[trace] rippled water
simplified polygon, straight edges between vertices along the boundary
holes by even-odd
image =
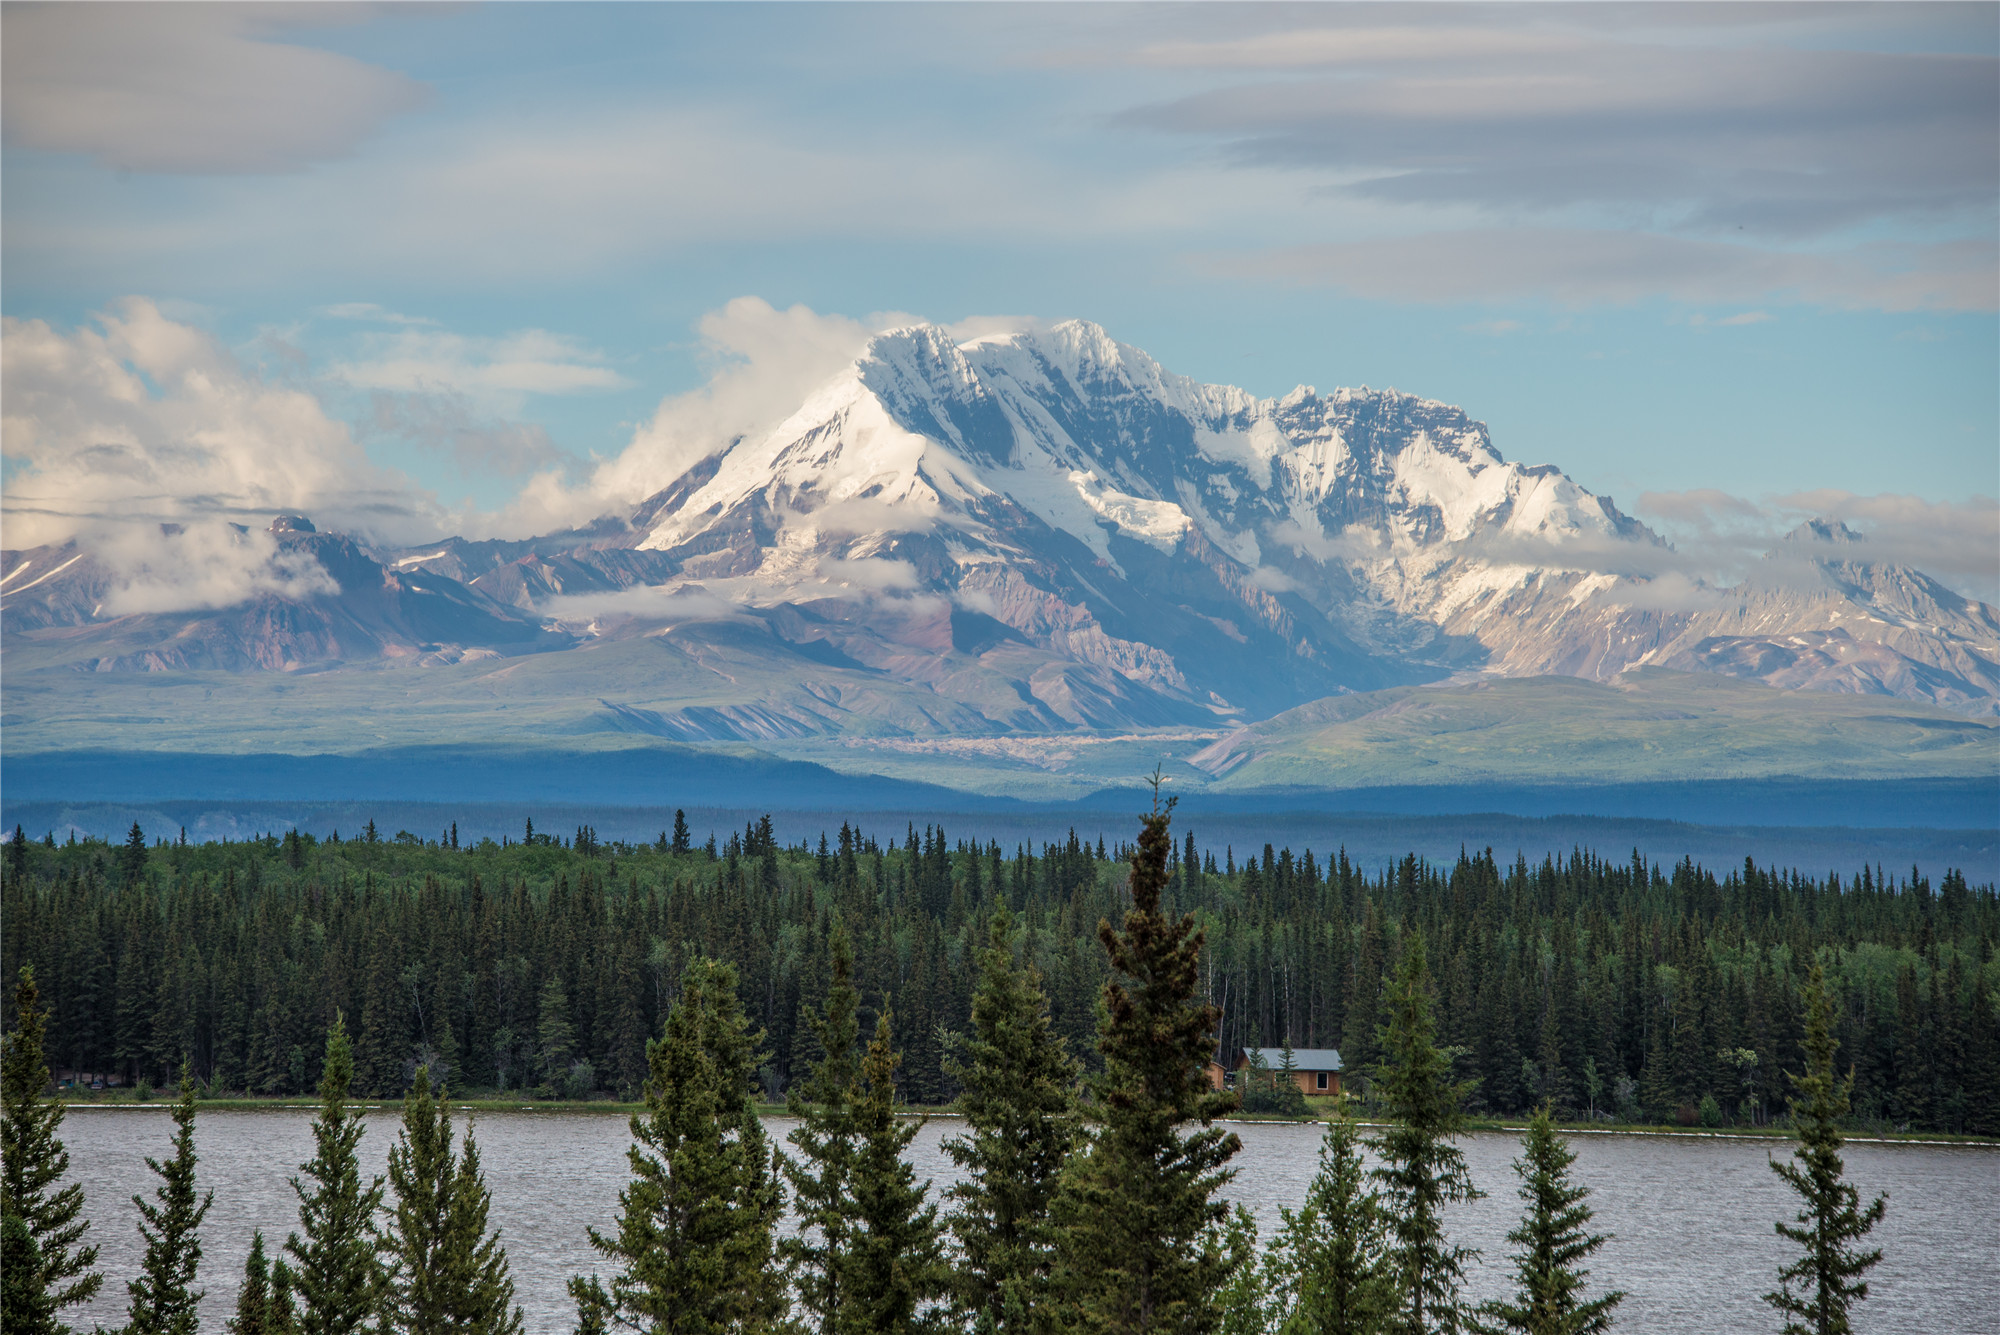
[[[1760,1300],[1787,1254],[1771,1223],[1793,1211],[1789,1193],[1765,1165],[1777,1145],[1743,1140],[1589,1134],[1573,1137],[1579,1179],[1592,1188],[1598,1226],[1617,1235],[1596,1258],[1595,1280],[1628,1290],[1618,1328],[1634,1332],[1771,1331],[1776,1315]],[[1889,1212],[1873,1237],[1886,1251],[1855,1324],[1860,1332],[2000,1332],[2000,1148],[1853,1143],[1846,1150],[1850,1177],[1867,1193],[1889,1191]],[[618,1189],[626,1179],[627,1119],[603,1113],[526,1111],[482,1116],[477,1135],[529,1330],[566,1331],[574,1318],[564,1281],[595,1264],[583,1229],[612,1227]],[[311,1153],[308,1110],[232,1111],[204,1111],[198,1124],[201,1181],[217,1198],[203,1230],[204,1329],[218,1332],[230,1313],[252,1231],[261,1228],[273,1250],[296,1221],[296,1204],[286,1180]],[[107,1282],[101,1298],[76,1325],[120,1320],[140,1251],[130,1194],[154,1186],[143,1156],[167,1154],[172,1126],[164,1110],[79,1108],[64,1123],[75,1179],[84,1182]],[[1506,1232],[1517,1219],[1514,1136],[1476,1133],[1463,1142],[1475,1181],[1489,1196],[1448,1216],[1455,1241],[1485,1250],[1472,1276],[1474,1297],[1497,1296],[1507,1285]],[[1281,1204],[1297,1204],[1314,1172],[1321,1129],[1312,1125],[1239,1124],[1244,1148],[1231,1194],[1254,1209],[1268,1238]],[[941,1118],[923,1129],[911,1149],[918,1168],[940,1189],[952,1173],[938,1146],[956,1124]],[[361,1150],[365,1169],[380,1174],[398,1121],[387,1111],[371,1116]]]

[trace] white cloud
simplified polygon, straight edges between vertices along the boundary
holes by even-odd
[[[563,499],[568,523],[595,517],[611,507],[635,504],[672,483],[691,467],[740,438],[766,432],[799,407],[809,393],[856,359],[873,333],[911,320],[905,313],[882,313],[864,320],[817,313],[800,304],[781,311],[760,298],[745,295],[704,316],[697,327],[710,376],[702,388],[666,397],[623,452],[597,469],[586,485]]]
[[[505,404],[517,411],[528,395],[560,395],[622,388],[629,382],[603,363],[602,356],[565,336],[538,329],[521,330],[501,337],[475,338],[439,329],[405,328],[394,333],[370,335],[360,356],[331,366],[327,375],[357,388],[418,393],[444,392]]]
[[[377,390],[370,395],[366,426],[378,436],[394,437],[423,450],[447,454],[466,475],[516,477],[540,470],[567,470],[577,463],[574,457],[556,445],[542,425],[483,414],[467,396],[453,391],[399,393]]]
[[[181,527],[138,523],[101,526],[91,536],[91,553],[115,574],[102,609],[113,616],[229,607],[266,594],[293,600],[338,592],[338,585],[308,551],[281,547],[268,532],[209,520]]]
[[[328,26],[356,21],[372,12],[371,6],[106,3],[6,6],[3,68],[5,138],[9,145],[87,155],[106,167],[148,172],[226,174],[287,173],[321,160],[346,157],[387,119],[423,104],[428,88],[401,74],[331,52],[268,40],[284,28]]]
[[[415,326],[435,326],[439,323],[431,318],[411,316],[389,310],[374,302],[349,302],[335,304],[321,309],[320,313],[330,318],[360,322]]]
[[[921,582],[916,568],[907,562],[880,558],[864,558],[846,559],[828,557],[821,559],[816,568],[819,577],[830,585],[867,593],[891,593],[915,590]]]
[[[3,507],[9,547],[27,547],[118,526],[230,520],[260,529],[278,512],[302,512],[341,528],[412,540],[434,530],[437,507],[402,478],[372,465],[345,426],[329,417],[314,394],[249,372],[203,330],[165,318],[153,303],[132,297],[97,315],[95,324],[64,333],[39,320],[6,319],[0,335],[1,447],[10,466]]]
[[[1852,548],[1810,543],[1811,556],[1906,565],[1922,571],[1964,595],[2000,606],[2000,500],[1983,496],[1940,502],[1899,494],[1862,495],[1826,488],[1752,500],[1709,489],[1645,493],[1635,507],[1675,542],[1685,566],[1717,578],[1731,579],[1754,573],[1763,578],[1783,566],[1804,564],[1782,538],[1810,520],[1827,519],[1847,525],[1863,539]]]

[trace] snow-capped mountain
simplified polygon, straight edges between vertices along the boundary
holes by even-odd
[[[1657,536],[1553,467],[1510,464],[1460,408],[1391,391],[1300,388],[1276,400],[1180,377],[1089,323],[959,340],[931,325],[888,331],[774,428],[727,444],[632,510],[583,530],[520,543],[462,543],[341,555],[337,592],[222,612],[105,619],[60,550],[8,554],[1,584],[10,647],[37,644],[37,660],[80,667],[293,666],[306,658],[254,649],[176,657],[161,646],[257,633],[279,607],[368,601],[367,634],[321,635],[319,661],[396,657],[451,663],[471,650],[584,652],[643,639],[660,650],[651,705],[604,699],[607,716],[677,737],[1056,731],[1259,719],[1313,699],[1475,672],[1608,678],[1637,665],[1720,673],[1788,686],[1908,696],[1980,714],[2000,711],[2000,616],[1906,567],[1867,561],[1865,541],[1829,527],[1803,530],[1764,576],[1723,591],[1676,577],[1674,554]]]

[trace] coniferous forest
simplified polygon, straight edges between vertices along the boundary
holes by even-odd
[[[1654,963],[1640,1005],[1667,991],[1665,1017],[1646,1018],[1642,1075],[1713,1109],[1714,1089],[1680,1084],[1675,1065],[1692,1042],[1801,1029],[1785,1107],[1800,1148],[1776,1170],[1801,1206],[1777,1232],[1801,1249],[1764,1297],[1792,1332],[1844,1332],[1882,1250],[1865,1246],[1887,1202],[1862,1203],[1839,1154],[1857,1078],[1836,1070],[1838,1001],[1815,936],[1829,908],[1917,904],[1877,928],[1922,932],[1928,983],[1957,975],[1959,936],[1941,946],[1930,919],[1969,913],[1973,977],[1981,983],[1993,894],[1865,882],[1848,892],[1746,870],[1741,881],[1593,862],[1499,875],[1490,858],[1466,859],[1445,876],[1412,861],[1376,880],[1285,853],[1212,872],[1197,844],[1173,840],[1170,803],[1144,817],[1121,883],[1107,883],[1104,852],[1073,841],[1035,857],[948,846],[935,830],[886,851],[844,828],[838,848],[778,849],[766,824],[696,856],[683,823],[652,852],[524,837],[525,867],[505,846],[471,851],[512,885],[489,899],[482,869],[451,890],[426,863],[467,850],[393,842],[379,878],[375,839],[322,851],[298,838],[254,841],[240,875],[228,849],[150,848],[136,827],[124,849],[12,845],[8,904],[34,932],[92,919],[167,942],[151,996],[185,1016],[170,1159],[149,1159],[154,1199],[134,1195],[145,1251],[123,1332],[196,1332],[203,1215],[193,1131],[200,1101],[233,1060],[257,1088],[258,1022],[228,1017],[280,1004],[301,977],[351,988],[345,952],[362,957],[360,1042],[336,1008],[318,1052],[313,1156],[292,1180],[299,1216],[274,1262],[257,1236],[238,1288],[232,1332],[520,1332],[523,1322],[470,1126],[457,1142],[448,1091],[458,1063],[491,1059],[498,1082],[518,1063],[573,1098],[596,1091],[596,1060],[621,1079],[620,1023],[641,1024],[630,1167],[615,1228],[587,1230],[607,1272],[572,1277],[576,1331],[869,1333],[1102,1331],[1290,1335],[1294,1332],[1606,1331],[1623,1296],[1583,1265],[1604,1243],[1554,1117],[1566,1078],[1564,972],[1598,980],[1618,954],[1588,948],[1647,917],[1685,920],[1682,964]],[[74,966],[50,951],[20,964],[0,1066],[0,1328],[51,1335],[104,1284],[49,1090],[60,1039],[37,972]],[[1262,1024],[1373,1024],[1367,1098],[1378,1130],[1364,1141],[1343,1097],[1332,1100],[1316,1181],[1266,1245],[1249,1213],[1220,1199],[1242,1143],[1220,1120],[1242,1103],[1207,1074],[1235,982]],[[1465,1297],[1470,1251],[1452,1240],[1443,1209],[1480,1196],[1456,1142],[1480,1084],[1474,1046],[1445,1041],[1440,1002],[1475,949],[1474,998],[1488,973],[1509,986],[1520,951],[1541,1038],[1519,1075],[1538,1101],[1522,1147],[1512,1293],[1474,1305]],[[942,1053],[929,1099],[955,1098],[965,1124],[946,1148],[964,1176],[935,1202],[907,1159],[919,1122],[899,1116],[908,1051],[929,1044]],[[1074,914],[1105,897],[1090,1062],[1075,1061],[1037,960],[1066,968]],[[682,925],[690,903],[734,927],[683,947],[652,1037],[639,985],[669,938],[651,935],[644,965],[617,941]],[[384,1181],[359,1173],[357,1085],[403,1086],[403,1122]],[[1741,925],[1758,890],[1772,896],[1766,924],[1795,931],[1798,1013],[1761,995],[1795,961]],[[1338,1021],[1320,1015],[1320,977],[1273,944],[1292,934],[1334,955]],[[748,1003],[762,989],[765,1004],[797,1005],[783,1067]],[[775,1148],[755,1104],[757,1086],[783,1085],[793,1128]],[[271,967],[284,979],[268,998],[216,990],[217,975]],[[496,1002],[481,1035],[482,984],[531,985],[532,1017]],[[1207,943],[1233,916],[1258,923],[1234,964]],[[1579,1035],[1591,1092],[1617,1035]],[[112,1025],[128,1021],[119,990],[140,958],[128,952],[108,983]],[[1581,886],[1619,902],[1619,923],[1573,905]],[[590,989],[578,959],[631,986]],[[534,1049],[524,1055],[506,1030],[531,1018]],[[1959,1050],[1976,1075],[1987,1030]],[[1275,978],[1303,974],[1307,1009]],[[1462,940],[1455,917],[1500,926]],[[969,977],[963,1004],[935,978]],[[145,1079],[158,1033],[130,1068]],[[293,1042],[284,1079],[307,1065]],[[1737,1113],[1757,1115],[1747,1081]]]
[[[804,1017],[824,1005],[836,935],[845,935],[863,1037],[889,1011],[902,1057],[893,1077],[899,1101],[940,1106],[963,1093],[954,1069],[970,1021],[976,961],[995,905],[1010,909],[1068,1051],[1094,1071],[1100,990],[1112,970],[1096,930],[1129,907],[1128,848],[1080,839],[1010,850],[955,841],[935,826],[885,838],[846,824],[814,844],[780,845],[768,820],[698,845],[680,818],[652,844],[601,843],[590,828],[476,843],[365,830],[323,841],[295,832],[242,842],[194,844],[134,828],[124,844],[15,838],[6,848],[1,969],[33,965],[49,1015],[47,1054],[53,1070],[166,1085],[185,1058],[209,1092],[309,1095],[321,1081],[324,1035],[345,1015],[359,1096],[402,1096],[421,1066],[436,1085],[546,1097],[636,1096],[647,1076],[646,1040],[658,1035],[690,961],[729,964],[747,1022],[764,1035],[754,1081],[775,1102],[807,1077],[816,1045]],[[1205,934],[1196,991],[1218,1009],[1217,1055],[1255,1046],[1339,1047],[1357,1094],[1380,1051],[1394,966],[1414,933],[1427,942],[1438,1032],[1476,1114],[1522,1114],[1546,1102],[1561,1115],[1655,1123],[1764,1124],[1783,1114],[1787,1071],[1804,1063],[1801,987],[1815,958],[1837,1003],[1834,1039],[1857,1073],[1853,1123],[2000,1135],[2000,904],[1992,887],[1866,867],[1816,876],[1766,867],[1652,866],[1583,852],[1533,865],[1470,852],[1451,865],[1354,866],[1341,851],[1208,849],[1188,830],[1169,852],[1163,911],[1193,914]]]

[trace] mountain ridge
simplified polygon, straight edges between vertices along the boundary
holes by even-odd
[[[227,607],[107,614],[118,572],[79,543],[0,557],[0,615],[11,682],[46,678],[43,700],[71,673],[278,671],[308,679],[364,673],[368,688],[395,691],[402,671],[471,672],[574,695],[587,687],[602,711],[578,726],[694,741],[1095,733],[1240,727],[1331,696],[1463,679],[1564,675],[1611,682],[1632,668],[1662,667],[1802,689],[1894,696],[1981,716],[2000,714],[2000,615],[1907,566],[1870,560],[1865,536],[1808,525],[1761,572],[1726,590],[1675,577],[1675,553],[1661,537],[1552,466],[1509,463],[1463,409],[1391,390],[1299,388],[1272,399],[1179,376],[1085,321],[961,340],[932,325],[889,330],[768,430],[722,443],[628,509],[574,530],[532,538],[379,547],[282,516],[266,536],[276,554],[326,576],[307,593],[267,591]]]

